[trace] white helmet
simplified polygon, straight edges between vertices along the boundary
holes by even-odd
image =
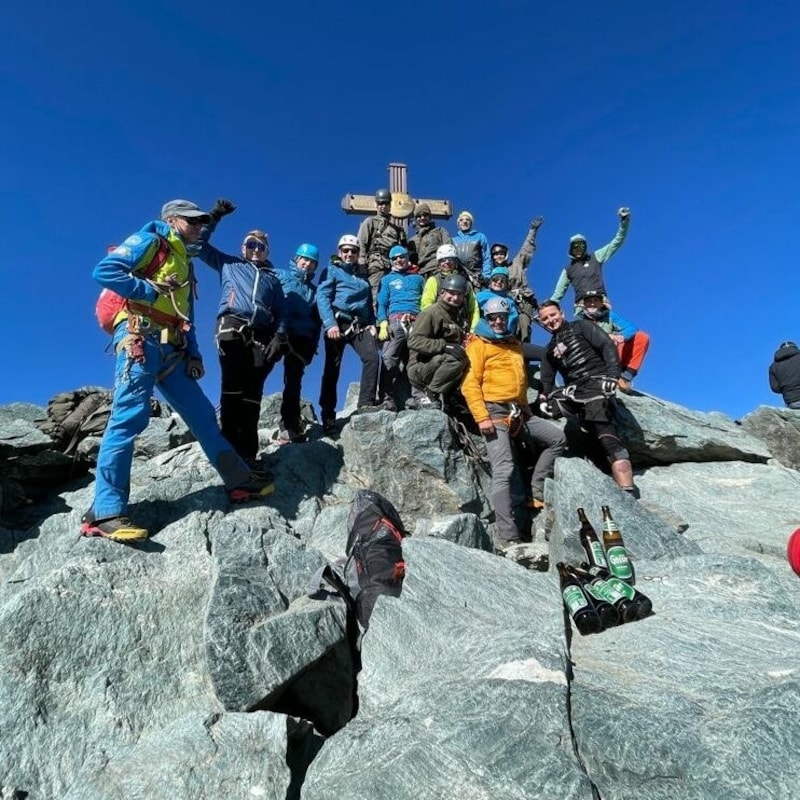
[[[457,259],[456,247],[451,244],[443,244],[437,248],[436,255],[437,262],[446,258]]]
[[[344,246],[353,246],[360,249],[358,240],[356,236],[348,234],[342,236],[339,240],[338,244],[338,248],[342,248]]]
[[[500,314],[504,314],[508,315],[510,312],[509,302],[504,298],[496,296],[488,298],[481,309],[485,315]]]

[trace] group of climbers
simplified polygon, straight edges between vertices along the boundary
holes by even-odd
[[[357,235],[345,234],[315,287],[320,252],[314,244],[302,243],[285,269],[276,268],[269,259],[269,237],[261,229],[246,232],[238,254],[224,254],[209,241],[221,219],[236,210],[231,201],[219,200],[210,213],[183,199],[164,204],[162,215],[110,252],[93,271],[97,281],[126,300],[113,328],[117,358],[113,410],[99,453],[95,502],[82,521],[82,533],[121,540],[145,538],[147,531],[126,517],[134,437],[146,426],[150,398],[156,385],[193,432],[236,503],[268,495],[275,487],[258,460],[258,424],[265,379],[282,360],[284,379],[280,426],[288,442],[305,441],[300,409],[303,374],[317,353],[320,331],[324,331],[324,361],[319,400],[323,433],[336,434],[337,387],[344,350],[350,344],[363,364],[356,413],[407,408],[467,408],[486,441],[493,477],[492,492],[501,540],[512,542],[519,538],[510,515],[509,482],[519,433],[539,453],[531,472],[531,507],[541,506],[543,483],[565,443],[561,430],[542,418],[560,412],[575,415],[604,445],[614,477],[623,488],[633,491],[630,463],[613,427],[613,390],[629,391],[647,350],[648,337],[611,310],[601,268],[624,242],[631,216],[621,208],[619,230],[609,245],[590,253],[584,236],[571,237],[569,259],[551,299],[539,305],[526,276],[543,218],[533,219],[518,253],[510,261],[508,247],[475,230],[471,212],[460,212],[454,237],[433,222],[430,207],[423,203],[415,208],[415,235],[410,239],[390,215],[391,193],[376,192],[377,213],[363,222]],[[201,260],[219,274],[221,289],[215,336],[221,370],[220,421],[196,381],[205,373],[193,326],[194,278],[191,257]],[[528,385],[527,361],[542,359],[542,395],[533,413],[526,400]],[[557,302],[571,284],[576,292],[575,321],[567,324]],[[534,321],[553,335],[546,349],[529,342]],[[169,254],[154,274],[143,275],[159,247]],[[563,373],[567,386],[560,390],[553,386],[554,371]]]

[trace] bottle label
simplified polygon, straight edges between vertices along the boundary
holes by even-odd
[[[594,582],[585,584],[585,591],[596,600],[603,602],[611,602],[603,582]]]
[[[613,604],[617,602],[617,601],[626,597],[612,582],[611,580],[603,580],[601,584],[601,590],[605,595],[609,602]]]
[[[615,577],[613,577],[606,580],[609,584],[628,600],[633,600],[636,594],[636,590],[626,582]]]
[[[590,548],[595,565],[602,567],[607,567],[608,565],[602,545],[599,541],[592,541],[590,544]]]
[[[582,608],[588,606],[588,602],[583,592],[579,586],[571,585],[565,588],[562,593],[563,599],[569,613],[573,615]]]
[[[625,580],[629,580],[633,574],[630,561],[624,546],[617,545],[609,548],[607,552],[608,564],[611,571],[616,577]]]

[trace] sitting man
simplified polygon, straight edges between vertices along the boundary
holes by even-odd
[[[422,310],[413,326],[408,339],[410,354],[408,365],[408,374],[411,384],[424,394],[415,404],[420,409],[439,408],[459,385],[467,364],[466,353],[463,344],[468,333],[469,327],[464,301],[467,290],[467,281],[463,275],[451,274],[442,281],[440,296],[435,303]]]
[[[533,416],[527,401],[527,374],[521,344],[509,330],[509,303],[505,298],[491,297],[481,308],[483,315],[467,345],[468,368],[462,382],[461,390],[471,413],[485,439],[491,470],[491,499],[495,514],[497,534],[502,549],[521,542],[520,532],[512,516],[511,481],[515,466],[512,442],[519,437],[542,449],[536,461],[531,479],[532,507],[539,510],[544,504],[544,478],[552,477],[555,460],[565,449],[565,435],[556,425]]]
[[[585,293],[579,300],[580,311],[577,316],[594,322],[608,334],[617,347],[621,370],[618,386],[620,391],[627,393],[631,392],[633,380],[638,373],[649,347],[650,339],[648,334],[639,330],[622,316],[611,310],[609,303],[600,291],[594,290]]]
[[[620,488],[638,498],[638,490],[633,481],[632,468],[628,452],[620,440],[613,419],[613,401],[620,373],[620,369],[616,346],[602,329],[585,319],[577,319],[568,324],[558,303],[548,299],[540,305],[540,320],[544,328],[553,333],[541,364],[541,382],[540,407],[544,413],[553,416],[576,416],[582,427],[600,443],[610,464],[612,477]],[[565,386],[554,391],[556,371],[562,375]]]
[[[785,403],[789,409],[800,409],[800,351],[794,342],[786,341],[781,344],[774,355],[774,360],[769,369],[769,377],[770,387],[773,392],[782,394]]]

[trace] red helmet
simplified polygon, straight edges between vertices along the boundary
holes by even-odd
[[[788,541],[787,546],[787,559],[794,572],[800,577],[800,527],[793,532]]]

